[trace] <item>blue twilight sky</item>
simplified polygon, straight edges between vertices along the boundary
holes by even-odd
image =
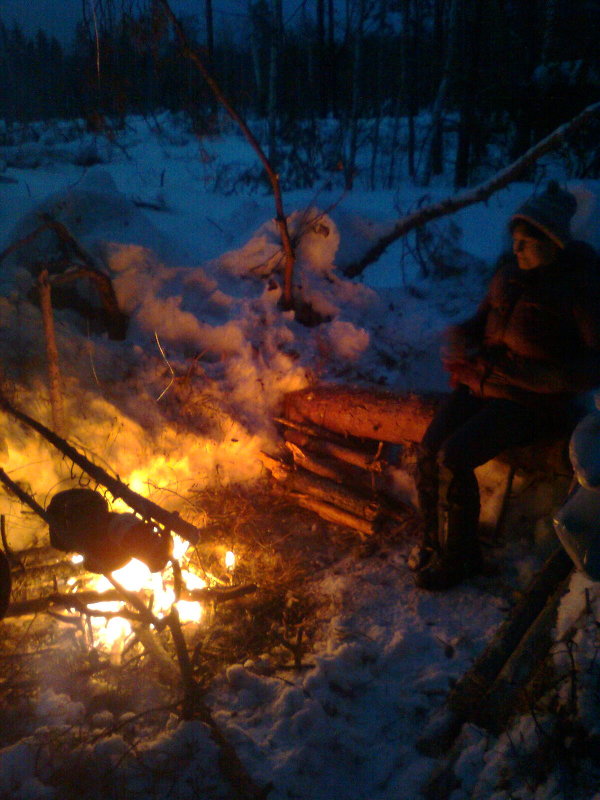
[[[16,21],[27,35],[34,34],[40,27],[49,35],[56,36],[64,45],[70,42],[76,23],[82,17],[82,7],[84,3],[90,11],[95,3],[101,8],[101,0],[0,0],[0,18],[9,28]],[[237,24],[242,25],[248,0],[212,0],[216,26],[223,21],[227,21],[233,28]],[[201,20],[204,13],[204,0],[171,0],[171,6],[176,13],[197,14]],[[115,4],[118,9],[121,5],[120,0],[116,0]]]

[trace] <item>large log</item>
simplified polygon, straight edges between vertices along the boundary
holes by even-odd
[[[402,393],[338,385],[321,385],[289,393],[283,398],[283,417],[298,425],[315,425],[339,435],[355,437],[402,445],[413,444],[420,441],[441,402],[448,395],[444,393]],[[541,472],[571,475],[571,469],[568,457],[568,437],[559,438],[555,437],[529,446],[514,448],[498,455],[499,459],[527,472]]]
[[[336,385],[322,385],[317,387],[288,393],[283,399],[283,416],[291,421],[306,422],[317,425],[344,436],[351,436],[399,444],[420,441],[444,395],[440,393],[414,393],[402,394],[386,391]]]

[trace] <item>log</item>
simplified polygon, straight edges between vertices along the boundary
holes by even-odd
[[[541,635],[543,631],[548,631],[549,622],[564,591],[564,584],[572,568],[572,562],[562,547],[558,546],[549,557],[540,571],[532,580],[523,596],[480,656],[452,689],[444,706],[433,715],[417,743],[418,750],[428,756],[439,756],[451,746],[464,723],[469,720],[496,728],[492,713],[488,714],[486,707],[490,697],[505,720],[510,716],[521,691],[528,681],[533,669],[545,653],[541,644],[550,646],[549,638]],[[508,697],[502,701],[502,692],[508,689],[512,682],[515,686]]]
[[[404,394],[387,391],[329,384],[326,384],[285,394],[283,401],[283,417],[300,426],[317,426],[340,436],[349,436],[406,446],[420,441],[440,404],[448,394],[442,393],[412,393]],[[544,472],[571,475],[571,467],[568,457],[568,437],[554,437],[523,447],[513,448],[498,455],[499,460],[528,472]]]
[[[355,530],[365,536],[371,536],[376,532],[373,523],[338,508],[330,504],[306,495],[296,495],[296,499],[299,505],[316,513],[324,519],[335,524],[344,526]]]
[[[285,482],[285,487],[293,493],[310,495],[318,500],[324,501],[365,520],[372,521],[380,514],[380,504],[372,498],[361,496],[332,481],[301,469],[294,472],[290,472]]]
[[[491,685],[546,605],[547,601],[566,578],[572,569],[572,562],[562,546],[558,545],[539,572],[534,576],[520,602],[515,606],[490,643],[466,674],[457,683],[450,694],[448,702],[453,711],[469,715],[483,703]]]
[[[288,442],[295,445],[304,451],[320,456],[331,458],[346,465],[368,472],[381,473],[387,464],[378,455],[377,451],[373,447],[373,452],[353,447],[341,445],[328,439],[326,429],[321,429],[324,433],[319,436],[315,434],[311,436],[298,430],[291,430],[284,431],[284,439]]]
[[[314,388],[301,390],[286,394],[283,401],[283,416],[292,421],[317,425],[339,434],[398,444],[420,441],[444,395],[440,393],[416,393],[400,394],[387,391],[335,385],[325,385]]]
[[[338,434],[326,428],[306,423],[302,423],[283,417],[275,417],[274,421],[285,427],[284,437],[301,446],[314,446],[316,452],[322,452],[333,456],[354,465],[365,468],[371,463],[377,463],[379,447],[372,439],[360,439]],[[317,449],[322,445],[322,450]]]
[[[319,457],[290,442],[285,443],[290,451],[295,465],[314,474],[330,480],[340,485],[344,485],[362,494],[372,496],[383,491],[385,487],[384,475],[380,472],[367,471],[329,457]]]
[[[553,644],[552,629],[556,622],[559,604],[567,589],[570,578],[570,574],[560,584],[548,599],[545,605],[502,668],[486,695],[485,702],[480,708],[475,708],[470,721],[496,734],[505,729],[512,715],[521,707],[525,707],[529,699],[528,688],[533,678]]]
[[[14,602],[10,604],[5,617],[15,617],[28,616],[47,611],[53,607],[74,609],[81,612],[82,607],[95,603],[121,601],[121,597],[115,590],[111,589],[103,592],[93,591],[85,591],[69,594],[54,593],[44,596],[18,602]]]

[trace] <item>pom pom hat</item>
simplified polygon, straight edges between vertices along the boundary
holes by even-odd
[[[520,221],[525,221],[538,229],[561,248],[565,247],[567,242],[571,239],[570,222],[577,208],[577,202],[575,196],[569,192],[560,188],[556,181],[550,181],[545,191],[541,194],[532,196],[521,206],[517,210],[511,219],[511,228]]]

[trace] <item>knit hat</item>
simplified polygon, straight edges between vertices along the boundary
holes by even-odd
[[[577,209],[577,201],[573,194],[560,188],[556,181],[550,181],[545,191],[541,194],[532,196],[521,206],[517,210],[511,219],[511,223],[522,220],[534,226],[562,249],[571,238],[570,221]]]

